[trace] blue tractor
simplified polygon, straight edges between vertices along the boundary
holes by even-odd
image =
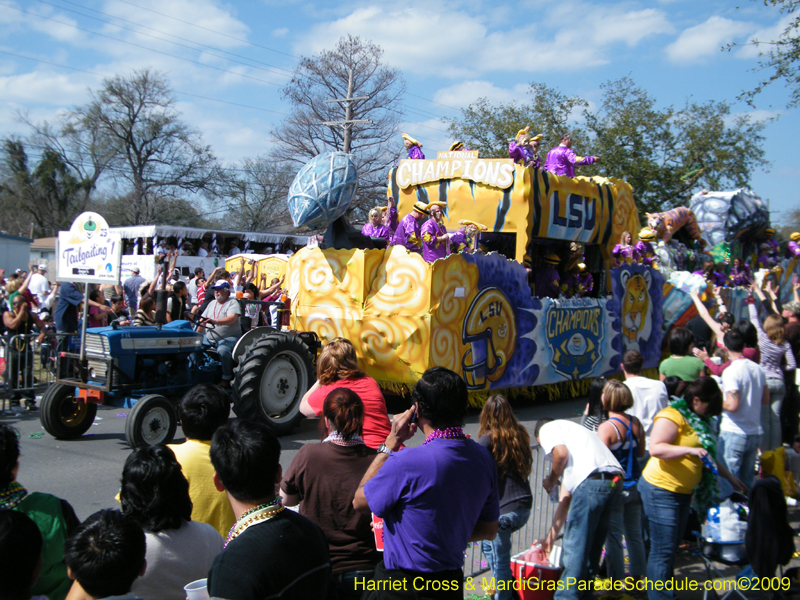
[[[221,375],[220,363],[214,350],[203,345],[203,336],[187,321],[176,321],[162,326],[142,327],[104,327],[87,329],[84,362],[77,353],[61,352],[59,356],[59,379],[46,390],[40,405],[40,419],[45,430],[57,439],[73,439],[81,436],[91,427],[99,404],[131,409],[127,417],[125,433],[130,447],[170,443],[178,425],[177,403],[183,394],[197,384],[218,382]],[[239,417],[267,420],[279,436],[291,432],[302,417],[299,412],[300,400],[315,379],[316,372],[314,367],[319,341],[313,333],[282,332],[268,327],[259,327],[244,334],[234,349],[235,377],[232,393],[235,411]]]

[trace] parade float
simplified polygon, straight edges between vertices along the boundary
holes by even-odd
[[[302,249],[287,261],[287,283],[292,303],[291,330],[314,332],[323,343],[342,336],[354,343],[363,369],[386,389],[405,393],[428,367],[444,366],[463,376],[476,404],[491,390],[546,392],[549,398],[583,393],[591,378],[618,373],[623,351],[634,347],[645,355],[645,367],[656,367],[661,357],[663,277],[656,270],[634,263],[615,268],[612,251],[624,231],[639,232],[639,218],[629,183],[611,178],[560,177],[533,167],[523,167],[508,159],[481,159],[476,152],[442,152],[434,160],[403,160],[389,172],[388,195],[395,197],[400,215],[408,213],[416,203],[441,203],[444,225],[450,233],[459,229],[459,221],[469,220],[486,224],[486,231],[480,233],[481,252],[453,253],[431,263],[402,246],[365,250],[338,243]],[[352,179],[341,153],[317,156],[299,175],[290,194],[290,210],[297,226],[310,223],[317,227],[341,216],[348,201],[342,191]],[[529,281],[555,264],[567,272],[579,263],[593,278],[592,292],[570,298],[537,296]]]

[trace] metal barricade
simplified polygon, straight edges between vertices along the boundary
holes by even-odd
[[[549,474],[552,463],[544,460],[545,454],[539,445],[532,447],[533,460],[530,480],[533,499],[531,514],[526,525],[513,534],[511,540],[511,556],[528,549],[536,539],[543,539],[546,535],[550,528],[557,503],[552,502],[542,486],[543,479]],[[488,570],[488,566],[482,554],[480,541],[470,545],[465,554],[464,577],[475,577],[479,574]]]
[[[56,333],[46,330],[43,336],[39,333],[23,334],[0,338],[0,357],[2,361],[2,387],[0,392],[1,410],[10,407],[9,401],[27,398],[33,399],[57,379],[57,362],[58,353],[76,349],[80,338],[75,334]]]

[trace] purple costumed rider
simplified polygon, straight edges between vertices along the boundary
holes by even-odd
[[[428,206],[430,214],[430,219],[425,222],[421,227],[422,251],[423,259],[427,262],[432,262],[436,260],[447,256],[450,236],[442,223],[443,217],[442,208],[446,207],[446,203],[438,201],[429,201]]]
[[[421,222],[431,215],[426,204],[417,200],[414,206],[412,212],[405,216],[399,223],[392,240],[392,244],[402,246],[412,252],[420,253],[422,248]]]
[[[790,241],[788,242],[787,249],[786,257],[790,259],[800,257],[800,232],[793,232],[790,236]]]
[[[598,161],[598,157],[594,156],[581,157],[576,155],[571,149],[572,141],[570,134],[564,134],[561,138],[561,142],[559,146],[553,148],[548,152],[545,163],[545,170],[559,176],[563,176],[574,177],[575,171],[573,167],[583,165],[589,165]]]
[[[426,159],[421,149],[422,148],[422,144],[407,134],[403,132],[402,137],[404,140],[404,145],[408,152],[407,159]]]
[[[657,266],[653,263],[656,261],[655,252],[652,244],[656,239],[656,235],[655,231],[648,227],[644,227],[639,233],[639,240],[635,245],[635,251],[642,265],[653,267]]]
[[[749,287],[753,281],[752,278],[749,265],[743,262],[738,258],[734,258],[730,274],[730,284],[735,287]]]
[[[393,230],[384,223],[384,212],[387,208],[378,206],[371,209],[369,213],[369,220],[362,228],[362,234],[372,237],[379,237],[391,241],[393,234]],[[389,212],[394,211],[395,221],[397,213],[393,198],[389,197],[388,201],[390,206],[388,206]]]
[[[541,161],[538,155],[539,143],[543,136],[541,134],[531,137],[529,134],[530,126],[527,126],[519,131],[516,138],[509,143],[509,156],[515,163],[525,167],[532,166],[541,169]]]
[[[460,220],[458,224],[462,227],[450,236],[450,243],[454,252],[463,252],[472,253],[476,250],[480,231],[487,231],[488,228],[483,224],[467,220]]]
[[[534,280],[535,292],[537,297],[542,298],[544,297],[557,298],[560,292],[560,275],[556,267],[560,262],[560,257],[555,253],[551,253],[545,256],[541,268],[536,271]]]

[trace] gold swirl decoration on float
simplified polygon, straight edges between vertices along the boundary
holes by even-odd
[[[638,211],[633,198],[632,187],[628,182],[614,178],[608,179],[613,185],[616,191],[613,221],[613,240],[619,240],[620,236],[623,231],[629,231],[635,234],[641,229]],[[615,245],[619,241],[614,241]]]
[[[462,328],[466,311],[477,291],[478,277],[478,270],[475,265],[467,262],[458,254],[433,263],[433,274],[431,287],[432,315],[431,365],[444,366],[458,373],[461,373],[461,358],[466,348],[462,341]]]
[[[400,315],[418,316],[429,313],[429,291],[430,267],[419,254],[409,253],[404,247],[394,246],[385,252],[383,263],[375,272],[375,277],[371,283],[364,307],[365,311],[373,315],[387,316]]]
[[[391,316],[391,318],[366,316],[361,325],[361,334],[359,347],[362,365],[367,374],[379,381],[404,383],[413,386],[425,370],[432,365],[429,358],[430,320],[418,317]]]

